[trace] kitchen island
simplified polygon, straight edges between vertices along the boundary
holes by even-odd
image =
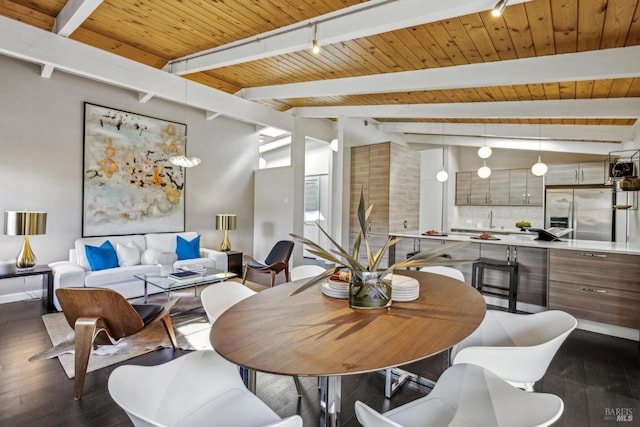
[[[408,257],[410,253],[450,242],[468,242],[469,244],[448,254],[452,259],[469,260],[484,258],[518,263],[519,268],[518,301],[518,311],[533,312],[549,309],[562,309],[583,320],[582,325],[595,322],[592,328],[584,327],[599,332],[610,333],[608,325],[630,330],[610,334],[638,340],[640,327],[640,244],[564,239],[557,241],[536,240],[537,234],[516,234],[494,235],[491,240],[478,239],[480,233],[451,233],[444,235],[425,235],[419,232],[389,233],[393,237],[402,237],[401,241],[389,251],[389,263]],[[471,283],[471,263],[462,263],[455,266],[464,273],[467,283]],[[492,283],[506,280],[502,272],[490,271],[486,280]],[[501,300],[488,297],[488,302],[499,305],[506,303]]]

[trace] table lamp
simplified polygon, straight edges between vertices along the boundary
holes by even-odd
[[[224,238],[222,242],[220,247],[220,251],[230,251],[231,249],[230,243],[228,235],[229,230],[236,230],[236,214],[216,214],[216,230],[224,230]]]
[[[17,258],[16,263],[18,271],[32,270],[35,267],[37,260],[30,247],[28,236],[33,235],[46,234],[46,226],[47,212],[19,211],[6,211],[4,221],[4,235],[20,235],[24,236],[23,246]]]

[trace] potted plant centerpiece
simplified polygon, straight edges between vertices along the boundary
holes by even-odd
[[[307,238],[294,234],[289,234],[295,239],[308,246],[307,251],[327,261],[334,263],[334,267],[311,279],[292,293],[294,295],[330,277],[339,270],[348,269],[349,291],[349,305],[353,308],[383,308],[391,306],[392,290],[392,284],[389,276],[395,269],[417,267],[441,265],[450,265],[468,262],[473,260],[454,260],[443,257],[444,254],[467,244],[467,242],[456,242],[443,245],[420,252],[407,259],[398,262],[386,268],[381,268],[380,264],[386,251],[401,240],[401,238],[389,238],[383,246],[373,252],[368,241],[366,225],[374,205],[365,208],[363,191],[361,193],[357,213],[360,229],[355,239],[351,253],[346,250],[333,239],[320,225],[316,223],[321,232],[327,237],[334,247],[328,250]],[[366,252],[366,264],[360,261],[360,252],[363,245]]]

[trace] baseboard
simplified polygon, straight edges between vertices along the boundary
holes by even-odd
[[[640,341],[640,330],[620,326],[607,324],[583,319],[578,319],[578,324],[577,328],[583,330],[631,340],[636,341]]]
[[[0,295],[0,304],[8,303],[12,302],[32,300],[41,300],[43,297],[43,290],[39,289],[38,290],[24,291],[19,292],[10,294]]]

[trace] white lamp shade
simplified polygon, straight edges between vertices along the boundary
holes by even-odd
[[[546,164],[542,162],[540,156],[538,158],[538,162],[533,165],[531,169],[533,175],[539,176],[543,176],[548,170],[548,168]]]
[[[478,156],[483,159],[489,158],[490,157],[492,153],[492,149],[491,148],[487,146],[483,146],[478,149]]]
[[[437,171],[436,177],[437,181],[442,182],[443,182],[447,181],[448,177],[448,174],[444,169],[438,172]]]
[[[491,174],[491,169],[487,166],[486,165],[486,161],[483,166],[478,169],[477,173],[480,178],[484,179],[488,178]]]

